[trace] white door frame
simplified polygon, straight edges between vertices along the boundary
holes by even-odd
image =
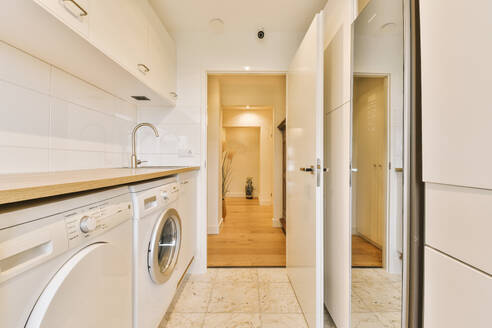
[[[199,178],[200,187],[198,191],[197,239],[197,254],[196,261],[192,269],[194,273],[205,273],[207,269],[207,238],[208,234],[207,227],[207,213],[208,209],[207,196],[207,185],[208,181],[207,174],[207,155],[208,151],[207,146],[208,135],[207,134],[208,112],[207,107],[208,99],[207,95],[208,87],[208,76],[211,75],[272,75],[285,75],[287,81],[287,71],[283,70],[276,70],[268,71],[260,70],[256,71],[234,70],[223,70],[203,69],[201,73],[201,91],[202,89],[200,114],[201,120],[201,145],[200,166],[201,168]],[[273,109],[271,114],[274,115]]]

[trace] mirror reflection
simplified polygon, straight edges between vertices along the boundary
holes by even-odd
[[[403,93],[403,1],[387,0],[372,0],[371,2],[359,1],[359,8],[363,8],[353,25],[353,91],[352,128],[352,294],[351,298],[352,312],[352,327],[368,326],[373,327],[400,327],[402,307],[403,233]]]

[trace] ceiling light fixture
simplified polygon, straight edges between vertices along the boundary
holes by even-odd
[[[243,70],[250,71],[251,67],[249,66],[244,66],[243,68],[245,69]]]
[[[218,18],[214,18],[209,21],[209,26],[212,32],[216,34],[219,34],[223,32],[224,30],[224,22],[222,19]]]

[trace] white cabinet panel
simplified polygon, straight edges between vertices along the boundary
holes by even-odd
[[[350,174],[349,170],[350,160],[350,102],[340,108],[325,114],[324,159],[325,165],[328,169],[325,176],[324,241],[324,295],[325,305],[338,327],[343,328],[349,327],[350,314],[351,262],[351,245],[350,196]]]
[[[89,8],[89,0],[33,0],[67,25],[83,35],[88,37],[89,31],[89,19],[92,12]]]
[[[492,0],[479,0],[471,2],[459,0],[421,0],[420,16],[421,24],[421,44],[423,139],[423,181],[492,189],[492,153],[490,149],[492,113],[490,102],[490,88],[492,84],[492,22],[490,15],[492,8]]]
[[[92,15],[90,25],[90,38],[92,42],[126,69],[137,76],[143,77],[144,73],[139,70],[139,64],[150,66],[146,61],[148,42],[148,25],[145,17],[140,9],[137,0],[91,0],[91,7]]]
[[[197,172],[193,171],[190,172],[179,174],[178,178],[180,190],[178,205],[178,209],[181,220],[183,237],[182,242],[182,252],[180,255],[181,261],[178,265],[184,269],[189,263],[196,252],[197,238],[197,179]]]
[[[465,327],[482,328],[490,327],[492,317],[491,313],[492,295],[492,278],[489,276],[450,258],[426,246],[425,253],[424,316],[424,328],[461,328]]]
[[[175,101],[176,99],[176,82],[177,78],[176,73],[176,48],[173,40],[162,26],[149,26],[149,55],[150,71],[148,74],[151,85],[155,90],[163,96]]]
[[[425,240],[426,244],[488,273],[492,273],[492,243],[489,238],[492,230],[492,191],[433,184],[427,183],[426,188]]]

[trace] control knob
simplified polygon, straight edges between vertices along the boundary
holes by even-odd
[[[80,219],[80,230],[84,233],[88,233],[96,229],[96,220],[94,217],[90,216],[85,216]]]

